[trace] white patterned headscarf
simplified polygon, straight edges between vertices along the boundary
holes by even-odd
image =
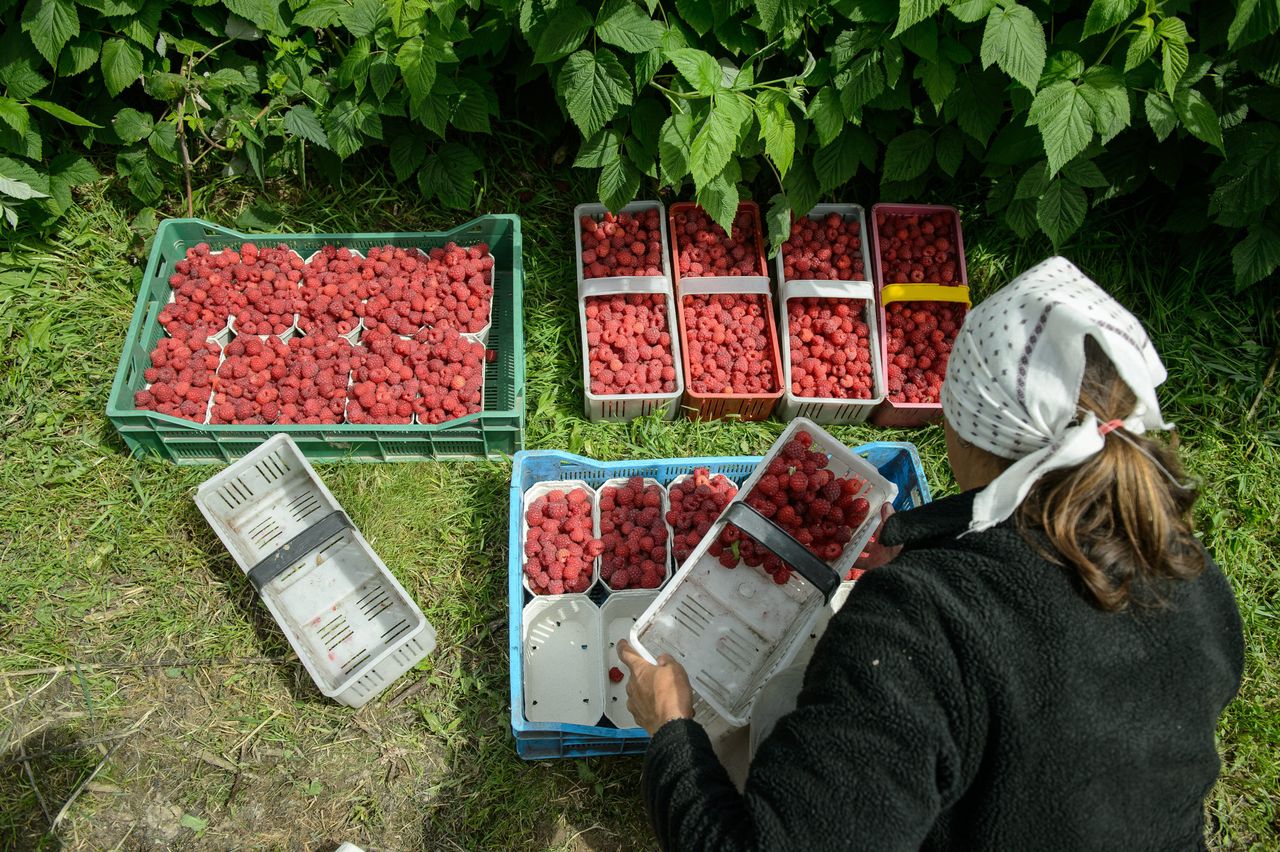
[[[1039,478],[1049,471],[1076,466],[1102,451],[1107,433],[1121,426],[1130,434],[1174,428],[1161,417],[1156,389],[1168,375],[1139,321],[1065,258],[1053,257],[1027,271],[970,311],[955,341],[940,398],[948,422],[961,438],[995,455],[1016,461],[976,496],[969,532],[984,530],[1011,516]],[[1101,424],[1092,412],[1077,409],[1085,363],[1084,337],[1093,336],[1138,400],[1133,412],[1121,421]]]

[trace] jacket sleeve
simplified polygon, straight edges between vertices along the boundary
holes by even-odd
[[[939,812],[954,802],[977,767],[965,767],[964,754],[981,754],[973,732],[983,730],[968,701],[961,668],[948,637],[951,630],[936,599],[946,591],[929,586],[926,574],[904,571],[897,564],[868,573],[828,627],[808,668],[796,710],[780,720],[753,760],[743,794],[739,794],[716,757],[706,734],[694,721],[669,722],[654,736],[646,755],[643,784],[646,805],[659,841],[665,849],[694,850],[862,849],[875,850],[919,849]]]

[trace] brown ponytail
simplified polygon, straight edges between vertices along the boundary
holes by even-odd
[[[1193,487],[1181,487],[1186,478],[1173,450],[1159,443],[1123,432],[1123,428],[1106,435],[1104,448],[1097,456],[1074,468],[1055,471],[1040,480],[1018,510],[1017,523],[1024,536],[1037,545],[1036,530],[1048,539],[1050,562],[1074,566],[1083,585],[1101,609],[1112,611],[1122,610],[1135,600],[1145,603],[1158,599],[1158,581],[1194,579],[1204,568],[1203,552],[1192,534],[1191,510],[1199,492]],[[1085,338],[1086,365],[1079,398],[1080,411],[1092,411],[1101,423],[1131,415],[1137,399],[1093,338]],[[1157,461],[1179,482],[1174,482],[1157,466]]]

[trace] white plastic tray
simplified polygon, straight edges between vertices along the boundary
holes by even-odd
[[[194,501],[237,563],[258,587],[263,600],[323,694],[348,706],[361,707],[435,648],[435,630],[349,519],[288,434],[278,434],[198,487]]]
[[[859,232],[861,244],[861,253],[864,264],[863,277],[855,279],[823,279],[820,283],[846,283],[850,281],[861,281],[872,283],[872,268],[869,248],[870,234],[868,230],[864,210],[861,205],[853,203],[825,203],[816,205],[805,217],[819,221],[832,212],[840,214],[847,222],[850,218],[856,218],[860,225]],[[774,258],[775,272],[779,286],[788,283],[785,278],[783,253],[780,249]],[[804,279],[793,279],[793,281],[799,281]]]
[[[582,480],[561,480],[536,483],[525,491],[521,507],[521,542],[527,542],[529,529],[526,515],[528,507],[539,497],[553,490],[561,490],[567,493],[576,488],[583,488],[588,492],[592,508],[592,536],[599,538],[598,511],[598,496],[594,488]],[[595,586],[599,579],[599,557],[593,561],[591,582],[583,592],[575,593],[566,593],[565,597],[585,597]],[[528,583],[528,575],[523,571],[528,561],[528,554],[524,552],[521,568],[521,576],[524,589],[536,598],[543,597],[558,597],[535,592]]]
[[[599,608],[584,595],[537,596],[523,608],[522,627],[524,712],[530,722],[553,722],[594,726],[604,713],[606,676],[603,661]]]
[[[759,569],[743,565],[726,570],[708,551],[725,524],[735,504],[743,503],[768,464],[797,431],[803,429],[813,436],[813,447],[829,454],[829,470],[844,478],[853,473],[865,482],[861,495],[870,502],[867,517],[831,568],[835,576],[829,579],[835,590],[878,525],[881,504],[894,498],[898,489],[872,466],[809,420],[799,418],[788,426],[693,553],[632,630],[632,643],[652,661],[661,653],[669,653],[684,665],[694,689],[732,726],[747,724],[756,694],[774,673],[792,663],[827,603],[822,593],[796,570],[784,586]]]
[[[883,401],[886,391],[886,372],[882,360],[880,332],[873,285],[869,282],[795,281],[780,284],[779,315],[779,332],[784,378],[784,394],[780,404],[779,416],[783,419],[804,417],[821,424],[850,424],[864,422],[876,406]],[[863,303],[863,320],[868,325],[873,395],[870,399],[838,399],[798,396],[792,392],[791,370],[790,333],[787,303],[791,298],[853,299]]]
[[[657,597],[657,590],[636,590],[612,593],[601,606],[600,613],[603,638],[602,642],[605,696],[605,717],[620,729],[637,727],[633,716],[627,708],[626,678],[630,676],[628,670],[618,659],[616,645],[618,641],[627,638],[636,620]],[[624,681],[615,683],[608,678],[607,673],[612,667],[618,667],[624,674]]]

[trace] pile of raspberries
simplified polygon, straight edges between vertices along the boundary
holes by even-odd
[[[869,328],[863,319],[863,311],[869,302],[856,300],[805,297],[788,299],[787,308],[791,371],[791,392],[800,398],[869,399],[874,397]]]
[[[689,374],[687,379],[690,390],[700,394],[764,394],[777,392],[779,379],[775,369],[775,352],[766,327],[772,321],[765,296],[758,294],[684,295],[682,302],[682,316],[688,353]]]
[[[793,222],[789,239],[782,244],[784,280],[867,280],[862,250],[861,226],[856,216],[847,221],[838,213],[832,212],[820,220],[805,217]]]
[[[755,215],[749,209],[741,208],[735,217],[732,235],[728,235],[701,207],[696,207],[688,211],[681,210],[674,213],[674,229],[672,238],[678,250],[679,276],[684,277],[729,276],[755,276],[765,274],[758,248],[758,226]]]
[[[663,512],[662,487],[656,483],[646,484],[642,477],[631,477],[623,486],[607,486],[601,490],[599,497],[601,539],[604,546],[600,566],[600,576],[612,590],[632,588],[653,589],[661,585],[667,574],[667,532]]]
[[[736,485],[721,473],[711,477],[707,468],[696,468],[690,476],[672,485],[669,490],[670,507],[666,519],[673,531],[672,549],[677,566],[683,563],[697,547],[711,527],[738,492]]]
[[[888,392],[887,398],[894,402],[917,403],[937,403],[940,399],[940,393],[953,343],[967,311],[964,303],[942,302],[892,302],[885,306]]]
[[[673,360],[666,297],[661,294],[615,294],[589,297],[585,304],[588,370],[591,393],[596,395],[643,394],[671,393],[675,391],[676,366]]]
[[[923,283],[946,284],[960,283],[958,240],[956,234],[958,223],[955,215],[947,210],[933,213],[913,214],[896,214],[876,213],[880,267],[883,283]]]
[[[588,279],[617,276],[663,276],[660,215],[657,209],[622,214],[616,216],[607,211],[599,222],[591,216],[584,216],[580,219],[582,251],[582,265],[584,277]]]
[[[771,461],[746,498],[746,503],[779,526],[813,554],[829,564],[834,564],[867,518],[870,508],[869,502],[859,495],[866,483],[857,477],[842,478],[827,469],[829,460],[826,454],[812,450],[813,436],[799,429]],[[732,524],[727,524],[708,550],[725,568],[736,568],[741,561],[752,567],[761,567],[781,586],[790,579],[793,567]]]
[[[604,544],[592,535],[592,500],[590,492],[577,486],[569,490],[553,489],[533,500],[524,511],[528,529],[524,544],[524,570],[529,587],[535,595],[585,592],[593,583],[593,562],[604,551]]]

